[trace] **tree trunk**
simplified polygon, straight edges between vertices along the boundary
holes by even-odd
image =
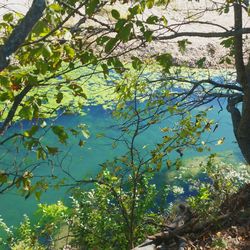
[[[244,157],[248,164],[250,164],[250,86],[250,82],[248,78],[249,72],[247,72],[248,68],[249,67],[245,67],[243,57],[243,41],[242,34],[237,34],[234,38],[234,45],[235,63],[237,74],[237,80],[242,87],[243,91],[243,97],[238,102],[230,100],[228,102],[228,110],[231,114],[233,125],[234,133],[239,146],[242,153]],[[242,7],[240,3],[234,3],[234,22],[235,30],[237,31],[242,29]],[[236,104],[242,101],[242,109],[240,113],[239,109],[236,106]]]
[[[250,164],[250,95],[248,94],[249,95],[244,95],[243,100],[243,108],[241,117],[237,131],[237,133],[236,138],[239,145],[241,151],[244,157],[248,164]]]
[[[34,26],[42,16],[44,11],[46,7],[46,1],[44,0],[34,0],[31,7],[25,16],[17,26],[16,26],[7,40],[4,44],[5,45],[0,46],[0,72],[6,68],[9,65],[10,61],[10,56],[22,45]]]

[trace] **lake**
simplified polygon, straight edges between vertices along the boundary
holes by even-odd
[[[115,138],[120,132],[112,126],[116,122],[112,117],[110,111],[104,109],[100,106],[89,107],[86,115],[65,115],[61,116],[56,120],[55,124],[67,127],[73,127],[80,123],[84,123],[88,126],[90,133],[90,138],[86,140],[86,144],[82,147],[77,146],[79,138],[71,137],[67,146],[60,146],[61,154],[67,155],[63,162],[63,168],[71,173],[74,177],[79,179],[93,176],[99,171],[101,163],[125,152],[125,147],[121,145],[116,148],[112,148],[112,141],[105,138],[96,138],[96,134],[103,133]],[[58,190],[50,189],[42,194],[40,202],[38,202],[33,195],[26,199],[18,194],[13,190],[5,194],[1,195],[0,212],[5,222],[9,225],[15,225],[19,223],[24,213],[30,215],[37,209],[37,203],[53,203],[62,199],[67,201],[68,195],[66,187]],[[243,161],[234,137],[229,113],[224,110],[220,113],[218,105],[214,102],[214,109],[209,112],[209,117],[214,119],[219,125],[218,129],[214,132],[205,133],[205,139],[213,140],[217,140],[223,137],[227,138],[222,145],[216,145],[216,141],[211,144],[211,153],[218,152],[225,156],[231,157]],[[141,150],[147,150],[144,145],[153,145],[160,141],[162,134],[160,130],[166,121],[151,126],[139,139],[138,146]],[[188,151],[184,154],[184,158],[189,162],[205,155],[210,154],[207,152],[200,153]],[[11,161],[22,156],[22,152],[17,152],[13,145],[9,144],[4,148],[9,147],[9,154],[7,159]],[[21,122],[14,125],[11,129],[13,131],[21,131],[30,126],[30,122]],[[42,165],[36,172],[41,175],[50,173],[52,171],[51,166],[46,166]],[[50,145],[54,145],[58,144],[56,138],[47,134],[45,141]],[[167,181],[168,170],[164,170],[161,177],[161,181]],[[26,163],[34,161],[35,157],[35,153],[27,156]],[[61,169],[56,167],[53,171],[62,175]],[[55,157],[56,162],[60,160]],[[47,122],[50,122],[48,118]]]

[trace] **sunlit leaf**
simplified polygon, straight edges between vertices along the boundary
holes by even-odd
[[[224,137],[220,139],[219,139],[217,143],[217,145],[220,145],[224,143],[225,139],[225,137]]]

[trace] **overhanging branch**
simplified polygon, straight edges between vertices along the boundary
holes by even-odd
[[[213,38],[220,37],[218,38],[224,37],[224,38],[233,36],[237,35],[248,34],[250,33],[250,28],[241,28],[243,29],[236,30],[232,30],[224,32],[180,32],[176,33],[166,36],[157,36],[153,37],[153,40],[158,41],[156,40],[161,41],[168,40],[180,37],[200,37],[209,38]]]
[[[31,7],[25,16],[20,23],[14,29],[8,39],[5,43],[0,49],[0,72],[4,69],[9,65],[9,58],[24,42],[26,38],[31,31],[34,26],[41,17],[46,6],[46,1],[44,0],[34,0],[32,5]]]
[[[32,89],[33,85],[28,85],[17,95],[16,95],[13,103],[4,122],[3,123],[0,128],[0,135],[4,134],[4,133],[11,123],[16,112],[16,111],[23,99],[30,90]]]

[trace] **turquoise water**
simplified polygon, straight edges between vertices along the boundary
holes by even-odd
[[[66,156],[62,164],[64,169],[70,172],[71,175],[78,179],[94,176],[99,171],[101,163],[118,155],[122,154],[127,150],[123,145],[119,145],[116,149],[112,148],[112,140],[101,138],[97,139],[96,136],[99,133],[104,133],[112,137],[119,135],[119,130],[113,127],[116,122],[112,117],[110,111],[105,110],[100,106],[90,108],[87,114],[83,116],[77,115],[68,115],[62,116],[56,120],[56,124],[68,127],[73,127],[80,123],[87,124],[91,135],[83,147],[78,147],[79,138],[71,137],[67,146],[60,146],[61,154]],[[238,159],[242,160],[239,150],[234,138],[229,114],[225,111],[219,112],[219,108],[215,101],[213,104],[215,108],[209,112],[209,117],[214,119],[215,123],[219,124],[218,129],[214,132],[208,133],[204,135],[204,139],[215,140],[225,137],[224,145],[216,146],[216,141],[211,144],[211,153],[216,152],[220,152],[224,157],[232,155]],[[1,195],[0,212],[5,222],[9,225],[16,225],[21,219],[24,213],[30,215],[36,210],[38,202],[33,195],[26,199],[13,191]],[[162,139],[162,134],[160,130],[168,121],[163,121],[162,123],[156,124],[151,127],[142,135],[138,138],[138,148],[146,153],[148,149],[145,145],[153,146]],[[67,188],[62,188],[58,190],[49,189],[41,197],[40,203],[53,203],[59,200],[68,198]],[[36,174],[41,175],[51,173],[63,173],[59,166],[49,166],[43,163],[40,168],[36,170]],[[8,144],[9,152],[8,160],[12,161],[16,158],[25,157],[22,152],[17,152],[13,145]],[[200,153],[190,151],[186,151],[184,157],[187,159],[192,159],[196,156],[208,155],[208,152]],[[54,145],[58,144],[55,138],[49,132],[45,138],[47,145]],[[15,125],[11,130],[18,131],[30,126],[26,121]],[[35,153],[27,156],[25,164],[35,158]],[[162,181],[167,180],[167,170],[162,175]],[[55,162],[61,162],[62,156],[60,159],[54,158]]]

